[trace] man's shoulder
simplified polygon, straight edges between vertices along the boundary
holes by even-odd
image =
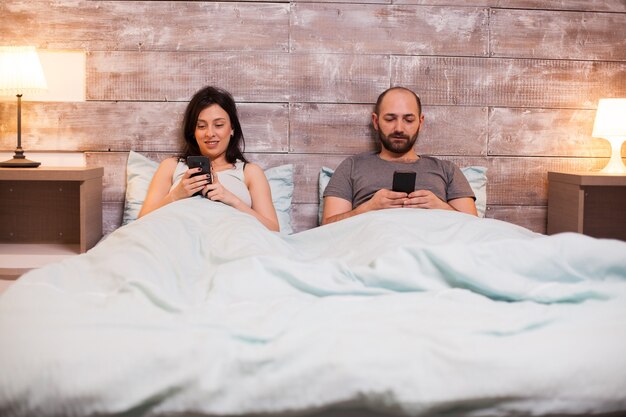
[[[426,163],[445,168],[447,168],[447,169],[456,167],[455,163],[451,161],[438,158],[433,156],[427,155],[420,155],[421,160]]]
[[[377,158],[378,152],[374,151],[367,151],[369,152],[364,152],[354,155],[351,156],[345,159],[351,161],[354,163],[360,163],[369,161],[373,160]]]
[[[346,158],[346,159],[355,160],[359,160],[370,159],[378,154],[378,152],[374,151],[369,151],[365,152],[362,152],[358,154],[352,155]]]
[[[377,154],[377,152],[365,152],[353,155],[347,157],[342,161],[340,165],[346,165],[353,166],[372,160]]]

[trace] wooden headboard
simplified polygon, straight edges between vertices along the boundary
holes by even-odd
[[[481,165],[488,167],[487,216],[510,221],[543,233],[546,228],[547,174],[549,170],[587,170],[601,168],[609,155],[608,142],[590,138],[597,100],[602,97],[626,97],[626,44],[622,33],[626,23],[626,2],[610,0],[582,1],[474,0],[421,0],[361,0],[231,2],[198,1],[114,1],[30,2],[7,0],[0,2],[0,16],[8,23],[0,35],[1,44],[30,44],[49,50],[81,50],[86,52],[86,103],[23,102],[23,146],[29,152],[86,152],[88,164],[105,166],[105,233],[119,225],[123,203],[127,151],[134,150],[159,160],[181,150],[177,132],[184,107],[194,92],[208,83],[230,90],[239,104],[249,157],[265,167],[291,162],[297,167],[293,214],[296,231],[314,226],[317,207],[317,178],[321,165],[335,167],[345,156],[373,148],[369,112],[380,91],[397,84],[414,89],[422,98],[427,121],[419,140],[419,151],[455,160],[460,166]],[[15,98],[0,103],[0,150],[11,152],[15,146]]]

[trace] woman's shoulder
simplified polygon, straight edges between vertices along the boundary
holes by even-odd
[[[158,168],[158,171],[165,172],[170,172],[170,173],[174,172],[179,162],[179,158],[175,157],[170,157],[161,161]]]
[[[243,170],[246,172],[263,172],[263,171],[260,166],[252,162],[247,162],[237,161],[238,164],[242,164],[243,166]]]
[[[169,157],[161,161],[160,166],[166,168],[175,168],[178,164],[180,160],[180,158],[176,157]]]
[[[251,182],[261,181],[263,182],[267,182],[267,178],[263,169],[258,165],[253,163],[247,162],[244,167],[244,176],[246,184],[249,186]]]

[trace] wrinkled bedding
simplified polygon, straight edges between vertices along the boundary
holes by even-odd
[[[168,205],[112,233],[89,252],[28,273],[0,296],[0,416],[170,415],[221,415],[270,414],[297,415],[333,408],[358,408],[411,416],[493,416],[601,413],[626,411],[626,243],[566,233],[547,237],[501,221],[438,210],[395,209],[371,213],[289,236],[268,231],[252,217],[207,199],[193,198]]]

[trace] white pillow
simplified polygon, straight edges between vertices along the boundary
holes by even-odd
[[[140,210],[148,190],[149,185],[155,172],[158,167],[159,163],[131,150],[128,157],[126,176],[126,190],[124,210],[122,220],[122,225],[125,225],[137,219]]]
[[[476,197],[475,203],[477,211],[479,217],[484,217],[486,209],[486,190],[487,178],[486,176],[487,168],[482,166],[470,166],[461,168],[462,172],[467,179]]]
[[[281,234],[290,234],[294,232],[291,223],[291,208],[294,186],[293,173],[294,169],[292,164],[288,164],[270,168],[264,171],[271,190],[273,204],[275,208],[279,223]]]
[[[125,201],[122,223],[124,225],[136,220],[148,190],[152,178],[158,167],[159,163],[148,158],[134,151],[130,151],[127,164],[127,177]],[[294,184],[293,179],[293,164],[289,164],[266,169],[265,173],[271,189],[272,198],[277,214],[281,233],[288,234],[293,232],[290,216]]]
[[[487,168],[480,166],[469,166],[460,169],[467,179],[475,195],[476,199],[475,203],[479,217],[484,217],[486,206],[486,187],[487,179],[486,174]],[[324,201],[323,196],[324,191],[328,183],[334,172],[333,169],[323,166],[320,171],[319,176],[319,199],[318,224],[321,224],[322,218]]]

